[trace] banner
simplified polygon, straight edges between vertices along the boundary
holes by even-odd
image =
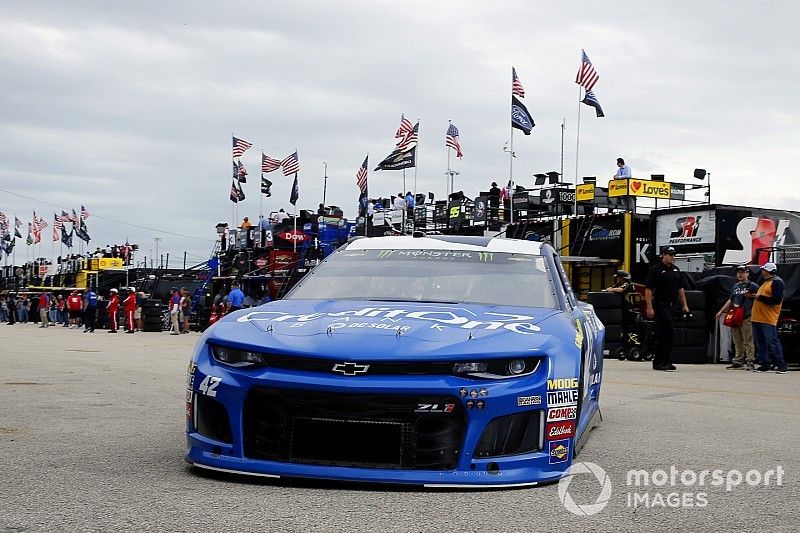
[[[569,249],[569,255],[576,256],[598,257],[604,259],[619,259],[623,257],[624,238],[624,214],[616,214],[614,215],[599,215],[593,218],[593,224],[586,224],[584,220],[578,219],[570,219],[570,235],[572,242]]]
[[[577,186],[576,193],[576,198],[578,202],[593,202],[595,198],[595,184],[583,184]]]
[[[416,161],[416,146],[407,151],[396,150],[391,153],[382,161],[378,165],[374,170],[402,170],[402,169],[415,167]]]
[[[623,179],[613,180],[609,181],[609,197],[629,196],[654,198],[663,199],[670,199],[671,190],[670,183],[665,182],[627,178]]]
[[[679,213],[671,213],[656,216],[656,247],[660,250],[662,246],[671,245],[680,251],[680,246],[703,244],[715,244],[716,214],[711,208],[693,211],[686,211]]]
[[[488,211],[488,196],[480,196],[475,199],[474,204],[473,221],[474,225],[485,225],[488,217],[487,211]]]

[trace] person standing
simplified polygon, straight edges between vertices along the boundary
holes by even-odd
[[[624,158],[617,158],[617,170],[613,178],[616,179],[632,178],[631,171],[629,166],[625,164]]]
[[[190,322],[192,302],[189,291],[185,288],[181,289],[180,311],[181,333],[190,333],[190,327],[189,322]]]
[[[133,334],[136,328],[135,317],[137,306],[137,296],[134,288],[130,287],[128,290],[129,292],[123,303],[123,307],[126,320],[126,327],[127,325],[126,334]]]
[[[746,292],[755,293],[758,289],[757,285],[749,280],[749,271],[745,265],[741,265],[736,268],[736,275],[737,283],[733,286],[731,295],[716,315],[717,320],[727,313],[729,309],[743,307],[743,320],[741,326],[731,328],[735,351],[735,357],[727,369],[738,369],[746,365],[746,370],[750,371],[754,370],[755,352],[751,319],[753,300],[745,297]]]
[[[633,299],[636,292],[632,282],[630,273],[624,270],[618,270],[614,277],[614,284],[604,291],[616,294],[620,297],[621,310],[622,318],[621,322],[622,336],[622,346],[625,351],[632,347],[630,336],[633,332],[634,316],[635,311]]]
[[[782,345],[777,333],[777,324],[782,307],[785,285],[782,279],[776,275],[777,267],[775,263],[769,262],[762,267],[762,276],[764,280],[756,293],[750,292],[745,293],[745,297],[753,300],[752,317],[752,328],[756,351],[758,353],[760,366],[755,370],[759,372],[769,371],[773,366],[777,368],[777,374],[787,374],[787,366],[783,356]]]
[[[134,318],[136,322],[136,326],[139,331],[143,331],[142,305],[145,298],[145,293],[141,292],[137,292],[136,301],[137,306],[135,311]]]
[[[38,306],[39,315],[41,323],[40,328],[44,328],[48,327],[49,323],[48,315],[49,313],[50,301],[49,297],[47,293],[43,291],[39,297]]]
[[[180,307],[180,296],[176,288],[172,288],[169,303],[170,321],[171,325],[170,332],[171,335],[179,335],[180,333],[179,317]]]
[[[662,371],[675,371],[676,367],[671,363],[671,355],[674,333],[673,305],[679,300],[684,314],[689,313],[685,292],[685,284],[679,268],[674,264],[675,256],[675,248],[670,245],[662,249],[660,259],[649,271],[645,285],[646,314],[648,318],[655,320],[656,341],[655,356],[652,369]]]
[[[118,328],[117,319],[119,308],[119,301],[118,290],[115,288],[111,288],[107,308],[109,328],[108,333],[116,333]]]
[[[69,319],[69,325],[72,326],[79,327],[80,313],[82,305],[82,299],[77,290],[73,290],[67,299],[67,307]]]
[[[58,295],[57,306],[58,323],[62,324],[63,327],[68,327],[69,324],[67,314],[66,306],[66,302],[63,295]]]
[[[89,287],[84,295],[84,305],[83,310],[85,327],[84,328],[84,333],[89,332],[95,332],[95,327],[97,310],[98,298],[97,294]]]
[[[242,309],[245,297],[244,293],[240,290],[238,282],[233,282],[231,291],[228,295],[227,299],[228,309],[228,314]]]

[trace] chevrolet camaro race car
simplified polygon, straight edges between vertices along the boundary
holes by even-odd
[[[555,481],[562,475],[600,417],[599,407],[604,329],[590,306],[575,299],[557,254],[548,244],[500,238],[432,236],[358,238],[341,247],[301,280],[284,299],[230,314],[203,333],[189,367],[186,404],[188,448],[185,459],[195,466],[219,471],[275,477],[294,477],[439,486],[516,486]]]

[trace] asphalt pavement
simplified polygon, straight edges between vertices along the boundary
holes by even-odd
[[[578,512],[598,512],[585,517],[567,511],[559,496],[559,484],[523,489],[484,491],[429,490],[327,483],[280,481],[202,474],[183,462],[185,447],[184,420],[185,372],[197,335],[87,333],[60,327],[41,329],[32,324],[0,325],[0,529],[12,531],[118,530],[181,531],[562,531],[581,529],[600,531],[642,531],[797,530],[800,523],[800,370],[784,375],[725,370],[723,365],[680,366],[676,373],[652,372],[646,363],[606,361],[601,397],[603,419],[576,461],[594,463],[562,486],[564,499]],[[630,470],[644,471],[651,485],[639,483],[627,484]],[[604,493],[594,471],[608,475]],[[703,471],[709,471],[702,486],[698,482]],[[772,469],[769,486],[762,478]]]

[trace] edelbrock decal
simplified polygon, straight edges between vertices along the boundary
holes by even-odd
[[[520,334],[536,334],[542,330],[533,323],[534,317],[529,315],[487,312],[481,317],[469,311],[464,310],[473,317],[464,316],[451,310],[439,310],[435,308],[420,310],[393,309],[386,307],[367,307],[362,309],[328,313],[293,314],[279,311],[252,311],[236,319],[237,322],[285,322],[291,324],[291,327],[299,327],[306,323],[325,318],[341,318],[348,321],[352,317],[389,319],[395,322],[402,320],[416,320],[432,322],[432,328],[442,330],[444,326],[453,326],[462,329],[473,329],[494,330],[503,329]],[[348,322],[335,322],[329,325],[332,330],[353,326]],[[359,327],[373,327],[364,325]]]

